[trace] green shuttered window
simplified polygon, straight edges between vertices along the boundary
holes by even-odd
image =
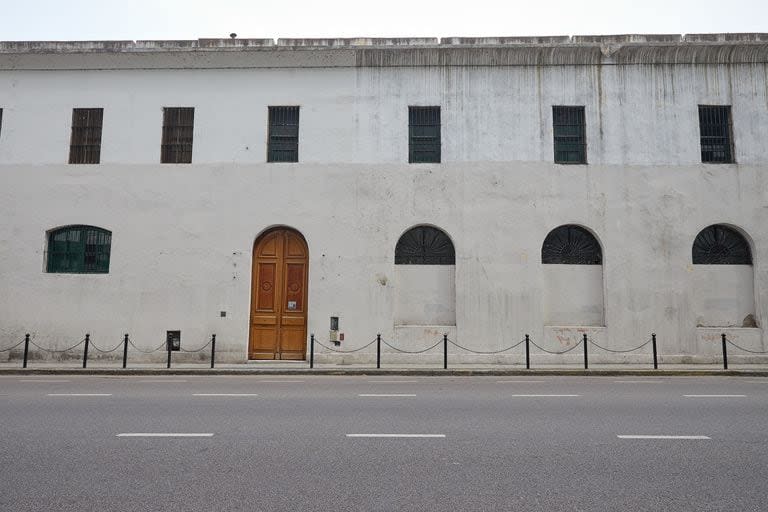
[[[298,162],[299,114],[299,106],[269,106],[269,126],[267,162]]]
[[[409,109],[409,163],[441,163],[441,112],[439,106],[423,107],[410,106]]]
[[[97,227],[87,226],[70,226],[50,231],[48,235],[47,273],[109,273],[111,242],[111,232]]]
[[[554,153],[554,162],[560,164],[587,164],[585,118],[585,108],[581,106],[553,106],[553,115]]]

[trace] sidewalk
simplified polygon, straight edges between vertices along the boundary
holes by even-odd
[[[363,375],[463,376],[476,375],[501,376],[542,375],[613,376],[694,376],[715,375],[768,377],[768,364],[730,364],[728,370],[724,370],[722,365],[660,364],[658,370],[654,370],[651,365],[625,364],[590,364],[589,370],[577,365],[537,365],[526,371],[525,365],[475,364],[450,364],[447,370],[440,365],[410,365],[400,364],[382,365],[382,369],[376,369],[374,364],[315,364],[311,370],[308,362],[266,361],[231,364],[217,364],[212,370],[209,363],[174,363],[169,370],[164,363],[132,363],[124,370],[119,362],[101,363],[97,361],[89,362],[87,370],[75,361],[68,361],[64,363],[29,361],[27,369],[23,369],[21,360],[0,363],[0,375],[27,374],[140,375],[176,374],[197,375]]]

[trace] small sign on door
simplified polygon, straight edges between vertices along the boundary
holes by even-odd
[[[296,310],[297,308],[297,302],[295,301],[288,301],[287,309],[290,310]]]

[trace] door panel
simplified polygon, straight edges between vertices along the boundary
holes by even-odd
[[[266,233],[255,243],[253,254],[252,303],[249,351],[249,359],[304,359],[306,352],[307,298],[308,254],[306,243],[299,233],[286,229],[278,229]]]

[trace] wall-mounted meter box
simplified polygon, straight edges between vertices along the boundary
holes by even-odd
[[[167,345],[166,350],[170,349],[172,351],[180,351],[181,337],[181,331],[167,331],[167,336],[166,341]]]
[[[336,345],[340,345],[339,336],[339,317],[332,316],[330,319],[330,325],[329,340]]]

